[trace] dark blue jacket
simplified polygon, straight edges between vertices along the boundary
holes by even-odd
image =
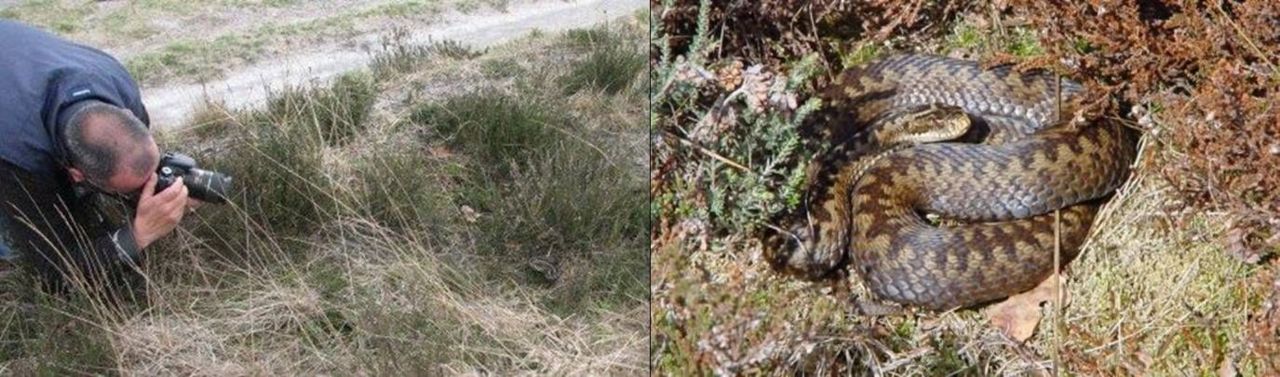
[[[134,262],[142,262],[129,222],[116,224],[101,210],[104,204],[99,195],[85,195],[72,184],[66,172],[67,157],[61,131],[71,112],[67,109],[81,101],[92,99],[130,110],[147,125],[149,120],[137,86],[124,67],[114,58],[101,51],[65,40],[51,34],[11,21],[0,20],[0,221],[0,247],[0,251],[15,252],[45,278],[46,283],[58,287],[70,269],[80,269],[88,280],[96,280],[97,271],[129,271]],[[122,274],[113,272],[103,277],[114,280]]]
[[[59,135],[68,112],[62,111],[77,101],[94,99],[131,110],[144,123],[149,125],[149,119],[136,84],[125,68],[114,58],[99,50],[74,43],[37,29],[10,21],[0,20],[0,158],[35,174],[44,175],[60,175],[65,155]]]

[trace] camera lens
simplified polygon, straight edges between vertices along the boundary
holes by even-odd
[[[202,201],[219,204],[226,202],[227,195],[231,188],[232,177],[215,172],[199,169],[191,169],[184,178],[184,183],[188,188],[189,192],[189,196]]]

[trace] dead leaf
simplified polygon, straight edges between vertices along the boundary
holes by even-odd
[[[1219,368],[1218,367],[1217,373],[1219,377],[1234,377],[1238,376],[1238,372],[1234,364],[1231,360],[1224,360]]]
[[[1222,241],[1226,249],[1230,255],[1245,263],[1254,264],[1261,260],[1261,252],[1248,244],[1249,229],[1244,226],[1239,226],[1234,220]]]
[[[470,207],[466,205],[462,205],[460,209],[464,220],[470,223],[476,223],[480,215],[476,211]]]
[[[1043,316],[1041,310],[1041,304],[1054,300],[1055,295],[1059,290],[1058,275],[1051,275],[1035,288],[1029,291],[1009,297],[1007,300],[993,305],[983,310],[993,326],[999,329],[1011,338],[1021,342],[1030,338]]]
[[[451,157],[455,154],[446,147],[442,146],[430,146],[428,150],[429,155],[436,158],[446,158]]]
[[[1139,350],[1136,354],[1137,358],[1142,364],[1142,368],[1148,369],[1155,363],[1154,358],[1147,353]]]

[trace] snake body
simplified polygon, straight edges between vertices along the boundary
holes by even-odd
[[[1081,126],[1066,123],[1081,86],[1042,72],[1019,73],[1007,67],[984,69],[974,62],[927,55],[902,55],[882,59],[842,73],[822,95],[824,109],[814,121],[819,136],[838,146],[810,164],[808,188],[801,210],[779,217],[763,239],[765,255],[773,266],[811,279],[832,276],[851,263],[873,293],[887,300],[937,310],[976,305],[1031,289],[1054,271],[1054,249],[1059,246],[1064,261],[1073,257],[1086,236],[1100,199],[1111,193],[1128,176],[1128,166],[1136,154],[1136,135],[1119,125],[1104,120]],[[894,148],[892,141],[898,122],[937,105],[959,109],[972,125],[958,139]],[[947,218],[948,224],[935,225],[921,217],[924,212]]]

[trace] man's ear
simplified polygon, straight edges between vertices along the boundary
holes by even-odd
[[[84,175],[82,171],[74,167],[67,168],[69,173],[70,177],[74,183],[79,183],[85,181]]]

